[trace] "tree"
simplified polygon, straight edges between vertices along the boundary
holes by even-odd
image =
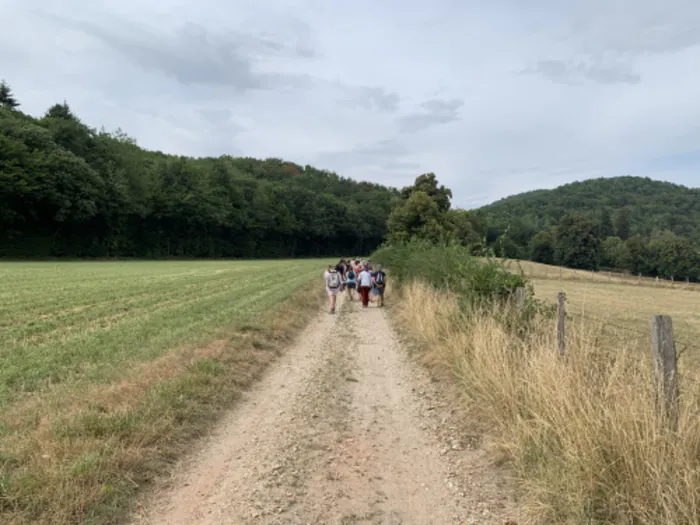
[[[625,241],[626,250],[629,255],[628,264],[626,268],[634,273],[650,274],[654,270],[654,266],[651,260],[651,255],[647,244],[641,236],[633,236]]]
[[[612,219],[610,211],[608,208],[602,208],[598,215],[598,219],[600,226],[599,230],[598,235],[601,239],[605,239],[614,235],[615,233]]]
[[[436,242],[442,239],[445,232],[444,225],[444,215],[441,211],[436,201],[423,191],[413,191],[409,198],[397,206],[390,214],[388,220],[388,231],[389,239],[394,242],[404,242],[415,238]]]
[[[555,242],[555,237],[550,229],[536,233],[531,239],[528,247],[531,260],[546,264],[554,264]]]
[[[45,117],[48,118],[63,119],[67,120],[76,119],[70,108],[65,100],[63,104],[56,104],[47,110]]]
[[[418,176],[415,180],[413,186],[405,187],[401,192],[402,198],[406,200],[415,192],[423,192],[436,202],[440,212],[445,213],[450,209],[450,200],[452,197],[452,193],[450,189],[438,183],[437,179],[434,173],[428,173]]]
[[[497,257],[512,259],[519,258],[520,252],[519,246],[505,233],[503,235],[499,236],[495,243],[495,253]]]
[[[630,236],[629,209],[623,208],[617,213],[615,221],[615,234],[623,240],[627,240]]]
[[[447,240],[455,242],[465,246],[474,246],[480,242],[480,238],[474,228],[472,220],[472,215],[469,211],[460,209],[450,209],[445,216],[445,224]]]
[[[597,235],[598,223],[581,214],[569,214],[562,219],[557,228],[554,257],[556,264],[573,268],[595,270],[599,267],[600,253],[600,240]]]
[[[387,231],[387,219],[400,194],[397,190],[366,182],[357,182],[328,171],[274,159],[233,158],[229,156],[196,159],[143,150],[121,130],[111,133],[90,128],[64,103],[51,106],[40,119],[0,106],[0,256],[27,257],[60,256],[82,257],[105,256],[160,257],[166,255],[193,257],[294,257],[371,253],[383,240]]]
[[[630,254],[628,246],[621,238],[615,236],[611,236],[604,239],[601,244],[601,265],[608,268],[623,270],[630,269]]]
[[[17,101],[12,92],[10,86],[3,79],[0,83],[0,107],[3,107],[11,109],[15,109],[20,105]]]
[[[451,190],[439,184],[434,173],[427,173],[416,178],[413,185],[405,188],[400,192],[401,199],[390,213],[388,221],[388,239],[393,242],[404,242],[415,238],[436,242],[458,242],[462,244],[468,244],[475,241],[476,236],[473,230],[468,211],[460,210],[450,210]]]
[[[653,262],[657,275],[666,278],[685,278],[696,279],[698,278],[700,263],[700,253],[696,247],[688,240],[678,236],[670,231],[665,231],[656,239],[649,243],[650,258]]]

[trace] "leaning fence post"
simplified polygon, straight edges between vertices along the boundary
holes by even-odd
[[[677,357],[673,337],[672,320],[670,316],[657,315],[651,318],[651,345],[653,364],[653,373],[656,392],[657,406],[666,424],[673,430],[677,430],[678,420],[678,396]]]
[[[558,351],[560,355],[564,354],[566,349],[565,332],[566,308],[566,294],[560,291],[557,295],[558,301],[557,316],[558,314],[557,327],[557,335]]]
[[[515,298],[515,305],[518,310],[524,309],[526,296],[525,293],[525,287],[520,286],[515,289],[514,300]]]

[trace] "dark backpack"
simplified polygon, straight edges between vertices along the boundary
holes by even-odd
[[[384,272],[380,271],[379,273],[378,271],[375,277],[375,283],[380,286],[384,285],[385,281],[385,276]]]

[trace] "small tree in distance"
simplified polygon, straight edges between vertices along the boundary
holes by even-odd
[[[6,81],[2,80],[0,83],[0,107],[12,109],[19,107],[19,103],[14,96],[10,87]]]
[[[63,104],[56,104],[51,107],[47,111],[45,115],[46,118],[53,118],[69,120],[76,118],[66,101],[64,101]]]

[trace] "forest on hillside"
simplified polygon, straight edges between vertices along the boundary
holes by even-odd
[[[625,176],[621,177],[595,179],[572,183],[550,190],[539,190],[508,197],[478,210],[485,225],[484,239],[497,255],[583,269],[595,270],[603,268],[668,278],[700,280],[700,190],[646,178]]]
[[[385,237],[387,218],[399,193],[395,190],[367,182],[358,182],[325,170],[276,159],[234,158],[226,155],[216,158],[191,158],[144,150],[123,132],[98,131],[84,124],[65,102],[52,106],[39,119],[23,113],[8,84],[0,83],[0,257],[23,258],[67,257],[291,257],[369,254]]]
[[[466,246],[472,254],[516,258],[591,270],[604,268],[667,278],[700,280],[700,190],[638,177],[598,179],[512,196],[474,211],[451,208],[452,193],[431,172],[418,176],[413,185],[399,190],[342,177],[335,173],[274,158],[262,160],[224,155],[216,158],[191,158],[144,150],[123,132],[98,131],[84,124],[65,102],[53,105],[39,118],[24,114],[9,86],[0,82],[0,258],[93,257],[246,257],[350,256],[370,253],[383,242],[404,243],[413,239]]]

